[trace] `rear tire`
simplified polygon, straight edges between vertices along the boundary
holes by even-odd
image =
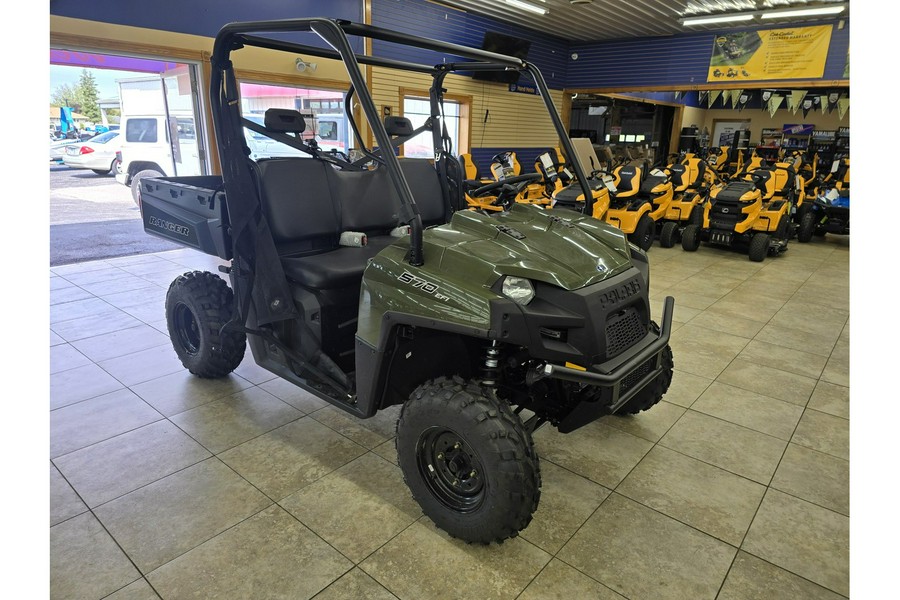
[[[114,159],[111,164],[109,169],[105,170],[99,169],[90,169],[96,174],[102,176],[110,175],[114,175],[116,171],[115,170],[117,162],[117,159]]]
[[[689,223],[697,225],[698,227],[702,225],[703,221],[703,209],[701,205],[695,205],[691,210],[688,220]]]
[[[408,487],[425,514],[440,528],[452,536],[473,543],[487,544],[514,537],[529,524],[539,503],[541,482],[538,458],[530,434],[505,402],[497,398],[493,390],[462,379],[441,377],[418,387],[402,407],[397,426],[396,445],[399,463]]]
[[[653,243],[655,230],[655,221],[646,213],[640,217],[633,233],[629,236],[632,242],[639,246],[642,250],[646,251],[650,249]]]
[[[754,262],[762,262],[768,253],[770,239],[770,235],[765,233],[755,233],[751,239],[749,246],[749,259]]]
[[[617,413],[621,415],[627,414],[632,415],[647,410],[657,404],[668,390],[672,380],[674,365],[672,349],[667,345],[662,354],[662,364],[664,371],[651,383],[625,404]],[[657,323],[651,321],[651,330],[658,335],[660,328]]]
[[[815,215],[812,211],[808,211],[804,214],[800,223],[797,235],[798,242],[807,243],[811,241],[815,232],[816,224],[815,219]]]
[[[700,245],[700,228],[695,224],[688,224],[682,232],[682,237],[681,242],[683,250],[690,252],[696,251]]]
[[[221,378],[232,372],[243,361],[246,345],[246,335],[242,332],[221,329],[231,319],[233,312],[233,292],[221,278],[209,272],[193,271],[180,276],[173,281],[167,293],[165,305],[168,332],[174,349],[182,363],[191,373],[203,378]]]
[[[674,246],[676,242],[678,228],[678,224],[673,221],[667,221],[662,226],[659,238],[660,246],[664,248],[670,248]]]
[[[137,172],[132,178],[131,183],[131,191],[133,199],[136,204],[139,208],[141,204],[140,197],[140,180],[146,177],[162,177],[164,174],[152,169],[148,169]]]

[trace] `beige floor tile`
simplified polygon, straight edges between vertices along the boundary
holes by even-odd
[[[252,354],[248,349],[243,360],[239,366],[235,369],[234,373],[256,385],[259,385],[276,377],[275,374],[257,365],[254,361]]]
[[[658,443],[663,446],[760,483],[767,485],[775,471],[788,442],[722,420],[689,410]]]
[[[55,459],[55,463],[61,472],[90,507],[95,507],[159,479],[210,457],[210,453],[203,448],[169,421],[161,420]]]
[[[121,309],[125,309],[134,306],[155,302],[160,307],[164,307],[167,288],[162,287],[149,284],[151,287],[144,288],[134,291],[115,292],[103,295],[102,299],[106,302]],[[160,316],[164,317],[164,308],[160,308]]]
[[[50,464],[49,508],[50,526],[55,525],[87,511],[87,507],[53,464]]]
[[[435,527],[427,518],[423,517],[373,554],[359,565],[365,572],[398,597],[420,600],[470,600],[475,592],[480,600],[515,598],[531,581],[550,560],[551,556],[520,537],[513,538],[500,545],[472,545],[452,538]],[[464,572],[466,585],[448,585],[448,582],[457,582]]]
[[[770,488],[765,497],[743,544],[742,549],[780,567],[845,596],[849,596],[849,518]]]
[[[763,366],[771,367],[795,374],[816,379],[820,376],[827,360],[824,356],[773,344],[754,339],[743,349],[737,358]]]
[[[104,281],[84,283],[80,284],[82,288],[94,295],[100,297],[113,293],[118,293],[158,287],[147,279],[126,273],[124,276],[109,280]]]
[[[808,408],[803,414],[791,441],[796,444],[844,459],[849,461],[849,447],[850,443],[849,420],[812,410]]]
[[[656,443],[685,412],[685,408],[663,400],[651,408],[635,415],[613,415],[601,419],[602,424],[624,431],[633,435]],[[663,397],[668,399],[668,394]]]
[[[108,333],[72,342],[73,346],[93,361],[98,363],[110,359],[159,346],[170,345],[169,337],[146,325],[140,324],[134,327],[118,330]]]
[[[50,378],[50,409],[52,410],[118,390],[124,387],[121,383],[93,363],[84,366],[52,374]]]
[[[219,458],[275,501],[280,500],[330,473],[365,453],[365,449],[308,417],[299,419],[245,442],[222,453]]]
[[[119,590],[113,594],[103,599],[105,600],[159,600],[159,596],[154,591],[150,585],[145,579],[141,578],[133,583]]]
[[[368,419],[359,419],[340,409],[329,406],[309,414],[312,418],[370,450],[396,436],[396,426],[401,406],[397,405],[380,411],[374,416]]]
[[[74,348],[69,343],[55,345],[50,348],[50,373],[51,375],[75,368],[86,366],[92,364],[90,360]]]
[[[120,313],[120,310],[101,299],[90,296],[85,299],[58,304],[50,305],[49,322],[51,326],[63,323],[67,321],[108,314]]]
[[[544,460],[541,464],[542,485],[540,502],[531,522],[520,534],[525,539],[551,554],[556,554],[577,530],[609,495],[610,491],[599,485]]]
[[[59,335],[71,343],[80,340],[137,326],[141,324],[137,319],[115,308],[115,312],[103,313],[55,323],[50,326]]]
[[[240,598],[244,599],[267,598],[310,598],[333,582],[351,568],[352,564],[305,527],[277,506],[272,506],[148,574],[147,578],[164,598]]]
[[[693,308],[681,303],[676,297],[676,301],[673,314],[673,322],[686,323],[702,313],[702,309]],[[657,322],[661,321],[662,317],[665,298],[671,295],[668,290],[659,294],[650,296],[651,316]]]
[[[130,386],[145,382],[169,374],[184,370],[183,366],[171,345],[163,345],[100,362],[101,367],[125,385]]]
[[[215,379],[208,379],[198,377],[183,369],[130,387],[134,392],[165,416],[172,416],[252,387],[251,383],[232,373],[226,377]]]
[[[673,379],[669,388],[664,397],[664,401],[686,408],[690,407],[708,387],[712,383],[713,379],[699,376],[681,370],[676,366],[673,372]]]
[[[849,461],[790,443],[772,481],[771,487],[831,510],[849,516],[850,512],[850,496]]]
[[[773,398],[779,399],[801,407],[806,405],[816,385],[816,379],[805,377],[768,366],[760,365],[742,358],[735,358],[718,377],[716,381]]]
[[[54,410],[50,414],[50,457],[54,458],[85,447],[162,419],[161,415],[129,390],[124,389]]]
[[[569,600],[580,599],[603,600],[626,600],[622,596],[584,574],[557,559],[553,559],[516,600]]]
[[[713,330],[751,339],[761,330],[764,325],[762,322],[737,315],[733,312],[720,310],[713,307],[708,309],[690,321],[692,326],[704,327]]]
[[[849,387],[850,383],[850,361],[848,343],[839,340],[833,352],[826,365],[821,376],[821,380],[834,384]]]
[[[772,600],[779,599],[802,600],[842,600],[843,597],[774,565],[740,550],[731,568],[717,600]]]
[[[765,492],[764,486],[671,450],[658,446],[653,448],[617,488],[616,492],[702,531],[734,546],[739,546],[753,518]]]
[[[666,294],[674,296],[678,307],[685,307],[697,310],[702,311],[708,308],[718,300],[719,296],[691,292],[680,288],[687,285],[683,282],[666,290]]]
[[[360,569],[355,567],[314,597],[314,600],[397,600],[397,597],[386,589]]]
[[[849,419],[850,414],[849,399],[850,401],[849,387],[834,384],[819,380],[807,406],[809,408],[835,416]]]
[[[790,440],[803,413],[803,407],[752,392],[716,381],[712,383],[691,408],[696,411],[770,435],[786,441]]]
[[[61,305],[68,303],[89,299],[94,297],[91,293],[75,285],[69,285],[69,286],[56,289],[51,289],[50,294],[50,306]],[[64,311],[66,307],[60,307],[59,310]]]
[[[76,273],[80,273],[97,270],[108,269],[115,266],[102,260],[100,261],[88,261],[80,263],[74,263],[66,265],[58,265],[51,268],[50,273],[65,277]]]
[[[284,379],[276,378],[259,384],[259,387],[265,390],[281,400],[299,410],[305,414],[308,414],[324,407],[329,406],[328,402],[317,397],[311,393]]]
[[[128,272],[113,266],[107,264],[98,269],[85,270],[78,272],[59,273],[69,281],[77,285],[82,286],[86,284],[104,282],[130,276]]]
[[[842,329],[849,317],[849,311],[842,310],[821,306],[810,307],[807,303],[800,301],[793,301],[787,303],[772,319],[771,323],[775,325],[781,325],[821,336],[838,338]]]
[[[121,310],[142,322],[147,324],[166,319],[164,302],[155,299],[136,304],[130,305],[123,308]]]
[[[261,389],[253,387],[172,416],[170,420],[213,453],[217,454],[302,417],[300,412]]]
[[[50,598],[60,600],[102,598],[138,579],[140,574],[91,512],[85,513],[50,528],[49,556],[50,576]]]
[[[670,342],[673,352],[675,362],[680,370],[711,379],[716,378],[740,352],[749,343],[748,339],[689,324],[683,327],[673,334]]]
[[[824,336],[810,333],[791,327],[769,323],[758,333],[755,339],[764,342],[785,347],[791,349],[808,352],[826,357],[830,355],[839,334]]]
[[[391,439],[377,446],[370,451],[399,466],[396,447],[396,439]]]
[[[551,428],[543,428],[537,431],[534,438],[539,457],[545,461],[549,461],[611,489],[615,488],[650,449],[653,443],[595,421],[571,433],[563,434]]]
[[[335,548],[357,564],[422,516],[422,512],[406,486],[399,467],[371,453],[367,453],[280,501],[280,505]]]
[[[726,575],[737,549],[620,495],[613,493],[559,553],[558,558],[631,600],[658,599],[662,589],[668,598],[713,599]]]
[[[67,342],[58,335],[51,330],[49,333],[50,335],[49,346],[54,346],[64,344]]]
[[[217,459],[211,458],[162,479],[94,509],[94,513],[141,571],[145,574],[172,560],[267,507],[271,501]]]

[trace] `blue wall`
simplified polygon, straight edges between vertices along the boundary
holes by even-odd
[[[572,88],[648,86],[657,85],[691,85],[706,84],[709,65],[716,33],[704,33],[595,43],[573,44],[569,51],[578,54],[578,60],[570,62],[567,74],[566,87]],[[843,29],[838,29],[835,22],[829,47],[823,78],[827,80],[842,79],[849,45],[849,19]]]
[[[528,40],[531,44],[527,60],[537,65],[551,89],[563,89],[566,85],[566,73],[569,45],[567,41],[544,33],[512,25],[420,0],[374,0],[372,4],[372,25],[476,48],[481,48],[485,31],[491,31]],[[443,55],[437,53],[377,41],[373,42],[373,52],[379,56],[433,65],[443,62]]]

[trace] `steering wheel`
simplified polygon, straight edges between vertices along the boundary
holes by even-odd
[[[505,209],[509,208],[515,200],[516,196],[530,183],[537,182],[543,178],[539,173],[532,173],[508,178],[479,187],[468,193],[474,198],[485,196],[494,191],[499,190],[496,198],[492,204],[501,206]]]

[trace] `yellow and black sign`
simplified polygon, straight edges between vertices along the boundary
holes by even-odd
[[[716,36],[713,47],[708,76],[708,82],[748,81],[822,78],[832,32],[832,25],[817,26],[730,33]]]

